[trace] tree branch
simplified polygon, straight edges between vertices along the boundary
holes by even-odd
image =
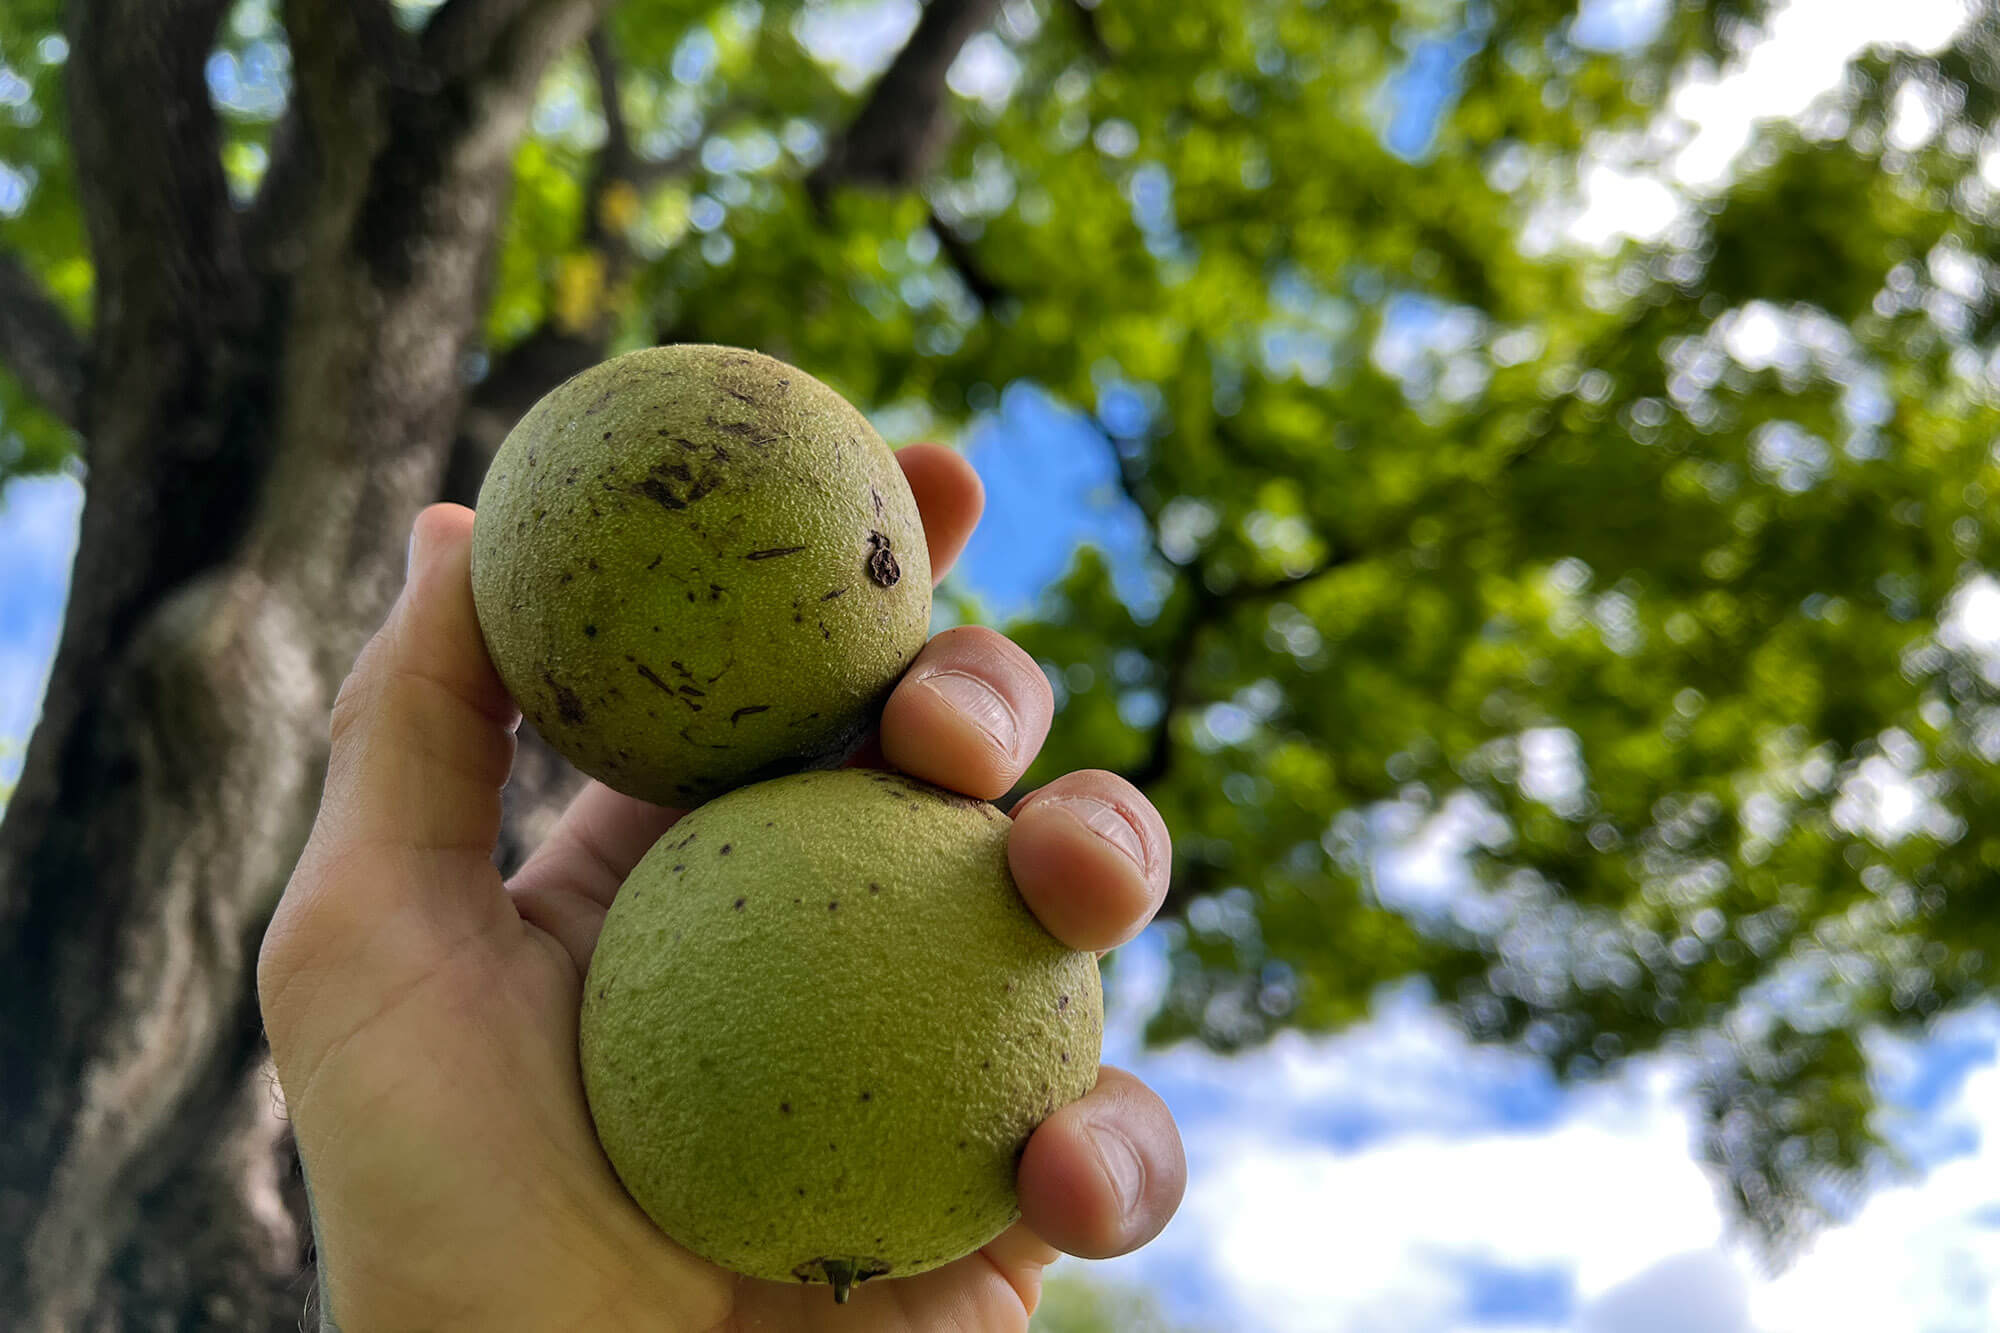
[[[1096,2],[1086,3],[1082,0],[1064,0],[1064,8],[1068,10],[1076,21],[1093,56],[1101,62],[1108,63],[1114,58],[1114,53],[1104,36],[1096,12]]]
[[[108,364],[106,340],[134,353],[168,327],[204,336],[240,313],[241,257],[236,218],[220,163],[220,135],[205,81],[204,65],[229,0],[90,0],[70,7],[67,87],[77,188],[95,264],[97,364]]]
[[[80,427],[87,358],[84,343],[65,314],[15,255],[0,252],[0,367],[12,372],[26,392],[45,409],[72,429]]]
[[[1011,296],[1010,290],[987,271],[972,250],[971,242],[933,208],[929,215],[929,225],[939,240],[941,250],[971,294],[985,307],[989,308]]]
[[[853,183],[905,189],[925,174],[947,135],[946,75],[966,42],[990,22],[1001,0],[930,0],[909,40],[871,90],[869,96],[846,130],[830,146],[826,157],[808,178],[808,190],[821,202],[835,189]]]
[[[606,132],[605,142],[598,156],[594,176],[599,183],[628,177],[632,159],[629,134],[622,107],[619,64],[606,26],[602,24],[592,30],[586,43]]]

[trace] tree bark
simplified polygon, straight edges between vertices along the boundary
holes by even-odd
[[[465,387],[514,152],[544,68],[590,30],[606,0],[447,0],[419,36],[404,35],[380,0],[285,0],[295,84],[259,195],[246,210],[229,200],[202,69],[230,0],[76,0],[67,13],[69,118],[79,195],[96,269],[92,328],[79,335],[19,264],[0,254],[0,363],[83,437],[90,474],[62,639],[42,712],[0,835],[0,1327],[23,1330],[296,1329],[311,1308],[310,1236],[300,1179],[255,1005],[254,960],[264,926],[308,832],[326,759],[326,718],[340,680],[400,586],[406,534],[417,509],[440,495],[470,503],[494,447],[539,395],[606,354],[605,330],[546,328],[505,353],[474,388]],[[817,184],[911,184],[943,130],[943,73],[996,0],[933,0],[909,45],[863,105]],[[524,730],[496,860],[516,865],[581,779]],[[593,186],[635,185],[675,165],[637,162],[619,134]],[[615,95],[615,56],[601,36],[592,50],[601,95]],[[592,211],[584,243],[621,248]]]
[[[595,17],[587,0],[452,0],[410,49],[384,51],[380,9],[343,0],[293,0],[285,10],[296,59],[296,100],[261,200],[246,215],[229,203],[202,69],[227,0],[82,0],[69,10],[69,99],[76,173],[97,271],[88,391],[67,409],[87,441],[90,473],[71,594],[51,685],[0,838],[0,1322],[9,1329],[296,1328],[304,1302],[302,1209],[254,1002],[254,960],[260,933],[308,830],[324,765],[326,716],[340,679],[400,585],[406,531],[417,509],[437,495],[465,395],[460,369],[475,337],[512,157],[542,71]],[[45,382],[61,392],[85,361],[66,355]]]

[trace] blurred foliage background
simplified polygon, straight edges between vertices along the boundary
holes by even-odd
[[[955,40],[937,134],[872,137],[856,114],[883,72],[946,8],[907,0],[629,1],[549,71],[518,152],[478,350],[463,369],[475,395],[557,344],[603,352],[676,339],[749,344],[808,368],[869,409],[893,441],[960,437],[994,418],[1003,391],[1035,393],[1108,463],[1121,510],[1144,519],[1136,578],[1089,545],[1008,630],[1048,668],[1061,713],[1032,783],[1076,766],[1117,769],[1145,787],[1177,836],[1166,924],[1173,976],[1148,1035],[1238,1050],[1286,1027],[1328,1030],[1364,1016],[1377,986],[1419,974],[1477,1036],[1521,1044],[1573,1079],[1671,1044],[1699,1060],[1709,1128],[1696,1148],[1773,1254],[1843,1208],[1887,1158],[1860,1034],[1916,1027],[1989,991],[2000,949],[1990,904],[2000,841],[2000,584],[1989,571],[2000,515],[1995,278],[2000,22],[1984,8],[1938,51],[1870,50],[1802,118],[1758,125],[1742,150],[1697,170],[1683,89],[1727,66],[1767,14],[1759,0],[1590,6],[1537,1],[1005,0]],[[79,325],[90,319],[94,271],[66,140],[66,42],[53,0],[11,0],[0,17],[0,253]],[[228,186],[247,209],[261,189],[292,77],[284,25],[265,2],[240,0],[206,63]],[[14,354],[0,355],[0,477],[76,466],[77,442]],[[1383,868],[1412,844],[1442,850],[1448,883],[1417,893]],[[1048,1329],[1154,1326],[1065,1296]],[[1644,202],[1642,226],[1590,230],[1591,209],[1612,195]],[[950,617],[989,616],[966,587],[946,585]],[[398,3],[402,28],[420,30],[431,7]]]

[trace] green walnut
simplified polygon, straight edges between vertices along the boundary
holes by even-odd
[[[665,1233],[700,1256],[755,1278],[830,1283],[839,1301],[858,1280],[916,1274],[969,1254],[1017,1219],[1016,1165],[1031,1131],[1055,1110],[1095,1084],[1104,1019],[1096,958],[1055,941],[1024,904],[1007,868],[1008,819],[992,807],[893,773],[846,769],[793,775],[730,792],[684,818],[641,860],[611,905],[588,973],[580,1023],[581,1068],[597,1135],[626,1189]]]
[[[838,763],[855,749],[927,635],[932,600],[928,553],[915,501],[892,452],[861,414],[834,391],[806,373],[752,350],[681,344],[625,354],[578,374],[539,400],[501,444],[479,494],[471,575],[479,623],[497,671],[534,727],[577,768],[645,801],[686,806],[761,777]]]

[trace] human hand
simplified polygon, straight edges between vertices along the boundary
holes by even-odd
[[[1041,1270],[1062,1252],[1093,1258],[1125,1253],[1155,1237],[1180,1201],[1186,1167],[1167,1107],[1131,1075],[1105,1067],[1093,1092],[1055,1113],[1030,1139],[1017,1179],[1023,1219],[977,1253],[917,1277],[866,1284],[839,1307],[824,1288],[752,1280],[703,1261],[662,1235],[625,1193],[593,1136],[575,1049],[582,983],[606,910],[628,870],[682,812],[644,804],[592,782],[510,882],[491,864],[518,716],[483,649],[469,584],[471,511],[441,504],[418,517],[406,590],[344,684],[333,711],[331,761],[318,821],[264,939],[257,972],[262,1012],[312,1198],[325,1317],[349,1333],[405,1329],[1022,1330],[1039,1294]],[[1052,933],[1076,949],[1106,950],[1139,932],[1163,899],[1170,846],[1162,820],[1137,791],[1109,773],[1079,771],[1048,784],[1017,805],[1008,853],[1021,893]],[[1046,738],[1053,702],[1036,663],[996,632],[966,627],[933,638],[899,684],[883,713],[879,752],[895,768],[969,795],[995,798],[1011,788]],[[950,450],[920,445],[901,451],[939,578],[963,548],[982,507],[977,476]]]

